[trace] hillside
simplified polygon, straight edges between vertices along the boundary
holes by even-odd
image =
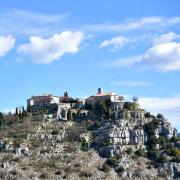
[[[61,120],[53,113],[47,111],[35,112],[25,112],[25,113],[1,116],[0,143],[0,179],[81,179],[145,179],[176,179],[180,178],[180,144],[176,130],[171,126],[170,122],[161,115],[154,116],[139,107],[137,102],[132,103],[125,103],[121,110],[116,114],[110,113],[111,115],[106,113],[110,111],[102,111],[102,108],[96,106],[94,110],[87,105],[85,110],[76,110],[76,117],[72,115],[75,110],[71,109],[68,112],[68,121]],[[88,111],[90,115],[85,117],[84,113]]]

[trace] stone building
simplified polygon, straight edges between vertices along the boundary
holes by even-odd
[[[104,101],[108,100],[112,102],[117,102],[115,103],[120,102],[124,101],[123,100],[123,97],[118,95],[117,94],[113,92],[107,93],[103,92],[102,88],[99,88],[98,91],[99,92],[95,95],[93,95],[91,96],[86,99],[86,103],[90,104],[94,104],[101,100]]]
[[[45,95],[33,96],[27,100],[27,106],[39,105],[52,104],[58,104],[60,102],[60,98],[58,96],[54,96],[51,94],[43,94]]]
[[[71,104],[69,103],[60,103],[59,102],[58,107],[57,115],[60,120],[67,120],[67,115],[68,111],[71,107]]]
[[[48,112],[55,113],[58,111],[58,105],[60,101],[59,97],[58,96],[54,96],[51,94],[42,94],[44,95],[34,96],[30,97],[32,98],[27,99],[27,110],[34,112],[41,111],[41,110],[45,111],[43,110],[48,110]]]

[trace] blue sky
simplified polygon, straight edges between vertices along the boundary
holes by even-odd
[[[95,93],[98,87],[102,87],[106,91],[113,91],[125,96],[127,99],[135,95],[139,97],[140,104],[148,110],[156,114],[160,112],[170,119],[174,126],[180,130],[180,39],[180,1],[176,0],[157,1],[153,0],[149,1],[139,0],[113,0],[109,1],[81,0],[76,1],[70,0],[63,1],[55,0],[51,1],[33,0],[26,1],[20,0],[7,0],[0,3],[0,81],[1,85],[0,92],[0,111],[6,111],[15,107],[26,104],[26,99],[33,94],[52,93],[56,95],[62,95],[66,89],[73,97],[85,97]]]

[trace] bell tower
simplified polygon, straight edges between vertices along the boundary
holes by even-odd
[[[98,88],[98,94],[103,94],[103,89],[102,88]]]

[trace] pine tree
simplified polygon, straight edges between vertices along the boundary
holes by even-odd
[[[26,117],[25,116],[25,110],[23,106],[22,108],[22,118]]]
[[[72,114],[71,109],[69,109],[67,115],[67,119],[68,121],[72,121]]]
[[[19,114],[18,115],[21,120],[22,118],[22,112],[23,111],[19,110]]]
[[[18,108],[16,106],[15,115],[18,116]]]

